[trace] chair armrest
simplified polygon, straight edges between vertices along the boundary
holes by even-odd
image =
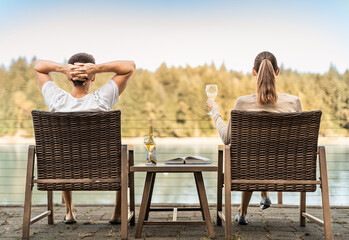
[[[320,152],[320,149],[325,149],[325,146],[323,145],[318,145],[317,150],[317,154],[321,153]]]
[[[134,166],[134,145],[127,145],[128,155],[128,171],[130,174],[130,167]]]

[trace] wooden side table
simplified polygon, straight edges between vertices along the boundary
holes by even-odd
[[[210,215],[208,203],[206,195],[202,173],[204,171],[216,171],[218,170],[217,166],[209,164],[210,165],[169,165],[161,164],[153,165],[149,166],[144,164],[140,164],[130,168],[130,172],[147,172],[146,176],[142,199],[140,209],[136,230],[135,238],[140,238],[142,233],[143,225],[169,225],[173,224],[180,225],[178,224],[195,225],[204,225],[206,224],[209,237],[214,237],[215,234],[213,228]],[[150,211],[167,211],[173,209],[165,208],[161,208],[151,209],[151,203],[152,195],[155,181],[156,173],[193,173],[195,179],[198,195],[200,202],[200,208],[178,208],[178,211],[185,210],[197,211],[201,211],[203,216],[203,221],[171,221],[167,222],[159,221],[148,221],[148,216]]]

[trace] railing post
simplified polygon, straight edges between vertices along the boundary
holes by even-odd
[[[283,204],[283,199],[282,192],[278,192],[278,204]]]

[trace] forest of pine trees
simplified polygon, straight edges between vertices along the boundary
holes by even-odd
[[[217,67],[213,64],[196,67],[167,67],[165,62],[154,72],[138,69],[133,76],[125,92],[121,95],[119,103],[113,108],[122,110],[122,136],[127,137],[144,136],[147,132],[147,119],[153,119],[156,135],[160,137],[191,137],[210,136],[216,133],[211,117],[207,115],[206,104],[205,84],[218,84],[218,95],[216,99],[223,118],[228,121],[230,113],[238,96],[251,94],[255,92],[255,78],[250,74],[227,70],[224,65]],[[340,75],[334,66],[330,66],[328,72],[324,74],[303,73],[281,68],[280,74],[277,78],[277,91],[299,96],[301,100],[304,111],[313,110],[322,110],[323,114],[320,135],[325,136],[349,136],[349,69]],[[24,58],[17,58],[8,68],[0,67],[0,117],[1,121],[0,128],[0,137],[6,135],[17,135],[29,137],[33,136],[31,116],[31,110],[47,110],[37,83],[33,67],[34,59],[29,62]],[[52,75],[58,86],[70,92],[71,87],[64,75],[56,73]],[[112,74],[99,74],[96,79],[92,91],[98,88],[108,81]]]

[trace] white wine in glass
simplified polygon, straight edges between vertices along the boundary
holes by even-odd
[[[208,84],[210,85],[206,85],[206,93],[207,97],[211,99],[212,101],[215,100],[216,96],[217,97],[218,92],[218,88],[216,84]],[[210,113],[209,111],[208,115],[212,115],[211,111]]]

